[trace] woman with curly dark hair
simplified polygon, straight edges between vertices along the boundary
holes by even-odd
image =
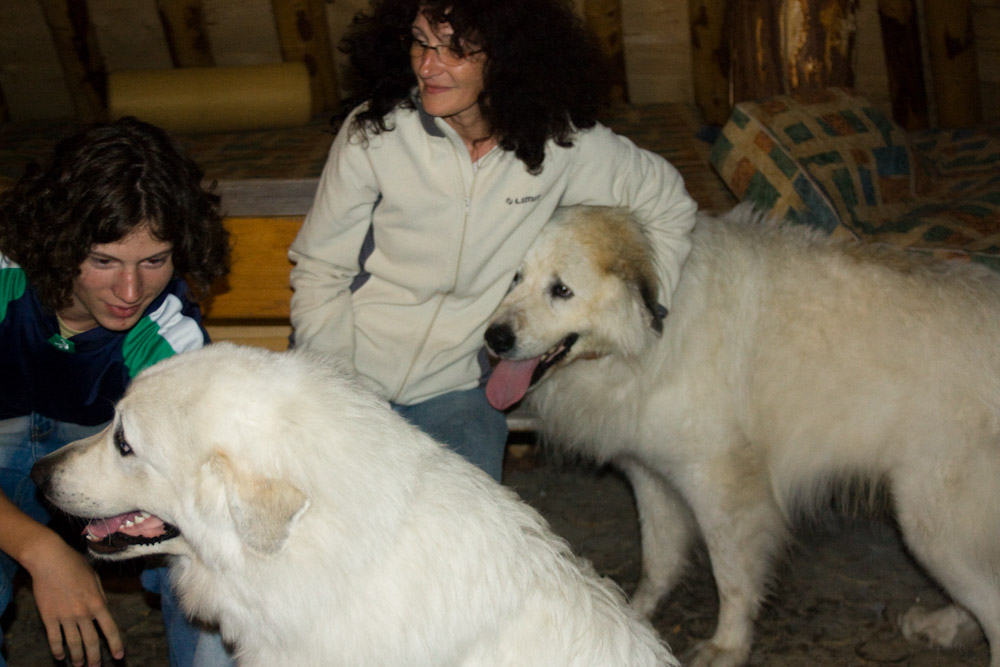
[[[557,206],[578,204],[628,207],[644,223],[659,256],[664,298],[668,303],[689,250],[696,208],[675,168],[601,125],[596,118],[606,91],[605,63],[599,46],[565,0],[372,0],[368,12],[357,15],[341,46],[352,62],[352,82],[357,94],[333,144],[312,209],[291,248],[294,345],[336,353],[352,360],[361,377],[400,413],[499,479],[507,433],[504,415],[489,405],[483,385],[490,368],[482,348],[486,323],[506,291],[528,246]]]
[[[125,651],[94,572],[80,554],[46,526],[50,517],[28,475],[35,459],[69,442],[97,432],[112,418],[114,405],[133,376],[158,360],[208,343],[197,304],[188,293],[186,277],[199,297],[207,294],[212,282],[228,274],[230,242],[218,208],[218,197],[202,188],[202,171],[163,130],[133,118],[89,127],[58,143],[46,166],[31,165],[18,182],[0,196],[0,438],[0,612],[9,604],[12,578],[19,564],[31,575],[35,599],[56,659],[68,652],[74,664],[100,663],[99,626],[115,658]],[[173,664],[191,664],[200,631],[185,620],[169,590],[161,589]],[[144,581],[166,580],[162,568],[143,573]]]

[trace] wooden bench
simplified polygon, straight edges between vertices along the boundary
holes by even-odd
[[[274,214],[259,216],[238,215],[247,207],[247,193],[243,191],[239,205],[233,203],[232,185],[221,189],[229,216],[224,220],[233,240],[232,266],[228,279],[218,286],[215,295],[204,303],[205,325],[213,341],[230,341],[239,344],[257,346],[279,351],[287,349],[291,332],[289,307],[292,291],[289,284],[289,273],[292,266],[287,257],[287,251],[303,221],[303,214]],[[518,408],[507,414],[508,426],[512,432],[529,432],[537,430],[537,419],[525,409]],[[292,206],[273,206],[253,205],[254,210],[269,209],[276,211],[295,210]]]

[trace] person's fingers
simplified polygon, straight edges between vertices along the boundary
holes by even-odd
[[[105,607],[95,612],[95,620],[104,636],[107,642],[110,653],[117,660],[123,659],[125,653],[123,640],[119,630],[108,609]]]
[[[61,626],[58,621],[44,621],[45,630],[51,653],[56,660],[61,662],[65,657],[65,653]]]
[[[85,663],[84,641],[76,624],[67,622],[62,625],[62,631],[65,641],[65,646],[68,650],[70,659],[74,667],[82,667]],[[53,648],[53,653],[55,654],[54,646],[50,636],[50,648]]]
[[[100,665],[101,661],[101,646],[100,637],[92,618],[84,618],[79,620],[77,627],[82,639],[87,665],[92,666]]]

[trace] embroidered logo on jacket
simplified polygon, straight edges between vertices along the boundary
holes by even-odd
[[[505,199],[507,205],[516,205],[521,204],[532,203],[538,201],[542,198],[542,195],[536,195],[534,196],[528,196],[516,198],[511,198],[509,197]]]

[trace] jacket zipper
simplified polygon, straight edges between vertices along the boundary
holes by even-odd
[[[440,295],[434,313],[425,330],[421,341],[412,357],[406,372],[393,395],[389,400],[395,403],[406,386],[415,366],[425,347],[448,293],[453,292],[457,286],[460,268],[464,252],[464,244],[470,217],[471,203],[479,170],[472,164],[472,178],[466,192],[464,178],[462,185],[464,204],[463,216],[457,256],[455,264],[451,288]],[[458,152],[459,163],[459,168],[462,172],[468,167],[460,161],[467,158],[467,153]],[[483,156],[482,160],[487,157]]]

